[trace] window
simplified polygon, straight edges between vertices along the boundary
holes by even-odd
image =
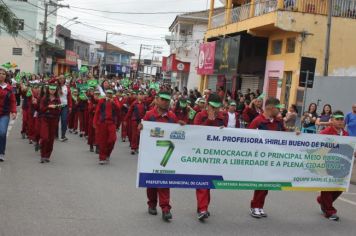
[[[49,36],[47,37],[53,37],[54,33],[54,29],[55,28],[51,27],[49,29]]]
[[[13,48],[12,50],[12,54],[15,55],[22,56],[22,48]]]
[[[286,53],[293,53],[295,52],[296,38],[294,37],[292,38],[288,38],[287,40],[286,49]]]
[[[16,19],[17,29],[18,30],[24,30],[24,19]]]
[[[274,55],[281,54],[282,52],[282,50],[283,40],[273,40],[272,43],[272,50],[271,54]]]

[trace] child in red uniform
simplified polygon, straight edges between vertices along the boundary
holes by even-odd
[[[128,111],[129,108],[128,95],[126,94],[121,95],[123,96],[121,101],[119,101],[122,106],[121,111],[120,109],[121,117],[125,117]],[[121,134],[122,142],[126,142],[127,134],[127,123],[123,122],[121,122]]]
[[[93,123],[98,135],[97,139],[99,146],[99,164],[101,165],[106,164],[110,160],[110,156],[115,144],[117,138],[116,135],[116,124],[117,112],[120,110],[121,106],[117,99],[113,95],[113,91],[109,89],[106,92],[106,98],[99,100],[94,117]]]
[[[58,130],[58,126],[61,104],[58,94],[57,87],[56,85],[50,85],[48,89],[47,93],[45,97],[41,99],[40,107],[41,115],[41,126],[40,130],[41,140],[41,163],[49,162],[50,157],[52,152],[56,131]]]
[[[33,84],[32,93],[32,97],[30,103],[29,113],[30,113],[29,119],[30,129],[30,133],[29,137],[35,144],[35,149],[36,153],[39,149],[40,133],[40,120],[39,115],[40,95],[40,88],[39,84]]]
[[[256,117],[250,124],[248,128],[253,129],[265,130],[276,131],[285,131],[283,119],[279,118],[280,109],[284,107],[283,106],[277,98],[271,98],[266,99],[265,106],[265,111],[261,114]],[[265,199],[268,193],[268,190],[255,190],[253,198],[251,202],[251,209],[250,207],[251,216],[255,218],[267,217],[267,215],[263,209],[264,205]]]
[[[225,127],[226,125],[226,120],[224,114],[220,110],[222,104],[220,96],[216,94],[211,94],[208,99],[208,105],[206,110],[203,110],[197,114],[194,120],[194,125]],[[197,206],[198,218],[201,222],[210,216],[208,208],[210,201],[210,189],[196,189]]]
[[[138,92],[137,101],[136,101],[131,105],[125,118],[125,123],[130,122],[131,134],[131,140],[130,144],[131,150],[131,154],[133,155],[138,151],[139,143],[139,134],[138,125],[139,125],[147,110],[146,104],[144,102],[144,93],[142,92]]]
[[[340,219],[337,215],[337,210],[334,208],[333,203],[342,193],[341,191],[321,191],[321,193],[319,197],[318,195],[317,201],[320,205],[320,207],[325,217],[331,220],[337,221]],[[341,111],[335,111],[332,116],[331,121],[331,126],[328,127],[321,131],[320,134],[329,135],[331,135],[348,136],[348,132],[344,130],[344,113]],[[355,158],[356,156],[356,151],[354,154]]]
[[[100,92],[101,91],[97,90],[95,91],[94,91],[93,95],[90,99],[88,103],[88,111],[89,115],[88,128],[88,144],[90,147],[90,152],[94,152],[94,145],[96,145],[95,136],[95,129],[93,125],[93,122],[97,104],[99,99],[100,93]]]
[[[72,88],[72,108],[69,115],[68,124],[69,132],[71,133],[78,134],[77,127],[78,129],[78,107],[79,101],[78,94],[78,90],[74,88],[73,90]]]
[[[143,120],[148,121],[157,122],[172,123],[176,123],[178,122],[177,118],[173,112],[169,110],[171,95],[168,91],[162,91],[158,94],[158,98],[156,100],[156,107],[151,110],[147,112],[143,119]],[[171,208],[170,203],[170,188],[147,188],[148,208],[148,213],[151,215],[157,215],[157,210],[156,208],[158,199],[159,201],[159,205],[162,210],[162,218],[164,221],[168,221],[172,219],[172,215],[170,211]],[[142,124],[140,124],[138,129],[142,129]]]
[[[190,109],[187,104],[187,99],[183,98],[180,98],[176,103],[174,110],[175,115],[176,115],[178,120],[181,120],[188,124],[189,121],[189,115]]]

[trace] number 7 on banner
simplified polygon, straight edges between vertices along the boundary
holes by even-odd
[[[175,147],[173,143],[171,141],[167,140],[157,140],[156,145],[158,147],[168,147],[168,149],[166,153],[165,153],[163,158],[160,164],[163,167],[165,167],[167,164],[173,152]]]

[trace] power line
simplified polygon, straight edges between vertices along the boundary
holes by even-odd
[[[130,12],[114,11],[100,10],[88,8],[79,7],[75,6],[71,6],[71,8],[79,9],[84,10],[99,12],[106,13],[118,14],[133,15],[150,15],[167,14],[177,14],[190,13],[188,12],[181,11],[163,12]]]

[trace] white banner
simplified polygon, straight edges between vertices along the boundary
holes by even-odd
[[[201,126],[180,125],[154,122],[143,122],[143,130],[141,131],[137,182],[137,187],[179,188],[237,189],[242,190],[252,189],[269,190],[293,190],[311,191],[330,190],[347,191],[350,181],[356,143],[356,138],[350,137],[309,134],[296,135],[295,133],[244,129],[236,129]]]

